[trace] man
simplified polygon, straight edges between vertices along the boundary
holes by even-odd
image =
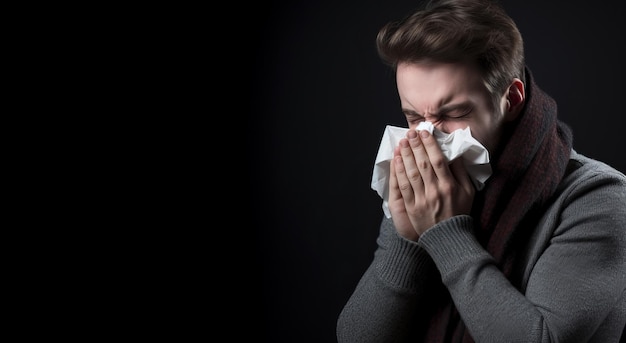
[[[384,26],[376,37],[379,56],[395,70],[398,94],[410,130],[395,149],[390,163],[388,207],[392,217],[383,217],[374,258],[338,317],[337,326],[338,342],[619,342],[626,319],[626,176],[609,166],[577,153],[573,148],[571,130],[557,119],[556,103],[536,85],[524,61],[523,40],[515,24],[499,5],[487,0],[434,0],[407,18]],[[472,135],[488,150],[493,173],[480,191],[474,187],[460,158],[447,162],[434,136],[424,130],[414,130],[420,122],[431,121],[438,130],[448,133],[469,127]]]

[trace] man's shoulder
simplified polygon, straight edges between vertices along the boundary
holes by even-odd
[[[590,157],[572,150],[565,178],[562,181],[573,186],[580,186],[589,183],[604,183],[608,182],[617,186],[626,188],[626,175],[610,165],[602,161]]]
[[[574,169],[582,169],[583,174],[607,174],[607,176],[614,176],[618,178],[626,178],[626,175],[612,166],[604,162],[590,157],[580,153],[574,150],[572,150],[570,157],[570,164],[573,164],[577,167]]]

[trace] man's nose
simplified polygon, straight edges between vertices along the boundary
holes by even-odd
[[[442,132],[447,133],[448,133],[446,126],[444,121],[441,120],[434,116],[426,116],[425,119],[425,121],[427,121],[431,122],[436,129]]]

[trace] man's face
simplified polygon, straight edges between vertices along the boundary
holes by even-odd
[[[402,110],[405,115],[410,129],[415,129],[421,121],[431,121],[438,130],[449,133],[457,129],[464,129],[469,126],[472,136],[480,142],[493,154],[498,143],[502,125],[502,110],[498,107],[495,114],[492,108],[488,92],[483,84],[478,71],[468,65],[460,64],[426,63],[400,63],[396,71],[397,84]]]

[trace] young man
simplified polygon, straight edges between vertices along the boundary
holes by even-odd
[[[572,131],[557,119],[556,103],[536,85],[524,61],[523,40],[514,22],[497,3],[486,0],[434,0],[410,16],[382,28],[376,40],[380,57],[396,71],[397,90],[410,131],[395,149],[390,165],[388,197],[389,218],[383,217],[375,257],[337,319],[337,339],[342,342],[619,342],[626,320],[626,177],[610,166],[577,153],[572,146]],[[433,134],[415,129],[421,121],[431,121],[438,130],[448,133],[469,127],[472,136],[488,149],[492,173],[481,190],[476,190],[460,158],[447,162]]]

